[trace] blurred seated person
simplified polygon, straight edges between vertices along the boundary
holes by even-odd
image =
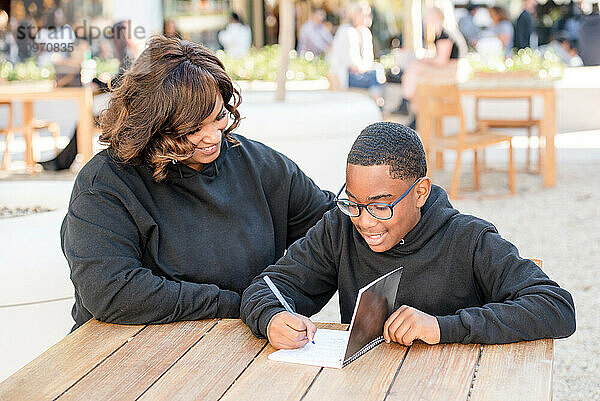
[[[233,57],[238,58],[244,57],[249,51],[251,44],[251,31],[249,27],[245,25],[236,13],[231,13],[231,21],[226,28],[218,33],[218,39],[227,54]]]
[[[324,10],[320,9],[314,9],[308,19],[301,27],[298,38],[298,52],[301,54],[308,52],[312,52],[316,56],[320,55],[328,50],[332,40],[333,40],[333,36],[324,24],[326,14]]]
[[[404,72],[402,78],[402,91],[404,98],[395,113],[400,114],[408,114],[411,111],[416,114],[418,107],[416,100],[416,91],[418,83],[424,79],[431,80],[442,79],[455,79],[458,66],[459,51],[458,38],[451,37],[447,31],[443,28],[444,16],[442,10],[436,7],[432,7],[425,13],[424,22],[427,31],[432,33],[435,52],[433,56],[424,58],[411,63]],[[413,119],[409,126],[415,127],[415,120]]]
[[[490,18],[492,19],[492,25],[490,28],[491,32],[499,39],[502,44],[503,50],[505,55],[510,55],[513,47],[514,29],[506,11],[502,7],[494,6],[489,9]]]
[[[540,48],[543,54],[547,50],[552,50],[564,63],[570,67],[574,67],[583,66],[583,61],[579,56],[574,41],[569,39],[569,34],[565,31],[559,31],[550,43]]]
[[[335,35],[327,58],[330,66],[330,71],[340,89],[355,88],[367,89],[380,108],[383,106],[383,84],[385,80],[385,74],[382,68],[378,68],[374,62],[373,39],[369,28],[372,22],[371,9],[367,2],[363,1],[350,4],[347,15],[348,20],[339,27]]]
[[[138,48],[128,33],[130,28],[131,21],[120,21],[113,25],[112,29],[114,34],[112,42],[114,55],[118,58],[120,62],[118,74],[112,78],[110,82],[104,82],[95,77],[92,81],[95,87],[101,91],[108,92],[117,86],[120,78],[123,73],[127,71],[138,55]],[[76,127],[70,141],[64,149],[54,158],[48,161],[40,162],[44,170],[51,171],[65,170],[70,168],[77,155],[77,129]]]
[[[591,14],[584,17],[579,30],[579,38],[578,45],[579,53],[585,66],[595,66],[600,65],[600,16],[598,3],[593,5]]]
[[[11,1],[11,27],[13,32],[17,32],[16,37],[16,41],[18,49],[18,60],[24,61],[33,55],[33,40],[37,32],[37,26],[35,20],[26,12],[25,7],[22,1]]]
[[[0,9],[0,62],[7,61],[14,63],[18,61],[18,48],[17,43],[14,36],[9,28],[9,19],[8,15],[5,10]]]
[[[478,10],[480,6],[469,2],[466,7],[467,14],[460,18],[458,22],[459,30],[464,37],[468,45],[473,48],[475,47],[481,35],[481,29],[476,23],[475,25],[474,17]]]

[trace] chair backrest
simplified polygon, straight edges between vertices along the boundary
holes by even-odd
[[[460,99],[457,86],[450,84],[438,84],[426,82],[419,84],[418,88],[419,94],[419,107],[423,106],[428,107],[428,111],[432,117],[437,117],[453,116],[462,117],[462,109],[460,103]]]
[[[459,117],[460,130],[458,136],[459,141],[463,140],[466,134],[462,107],[458,88],[456,84],[428,82],[423,82],[418,84],[417,92],[418,106],[423,109],[423,114],[427,116],[431,121],[427,122],[435,126],[442,127],[442,121],[444,117]]]

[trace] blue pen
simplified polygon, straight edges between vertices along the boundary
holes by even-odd
[[[263,278],[272,292],[287,311],[293,315],[296,316],[296,314],[284,298],[278,289],[269,277],[265,275]],[[315,344],[314,340],[310,341],[314,344]]]

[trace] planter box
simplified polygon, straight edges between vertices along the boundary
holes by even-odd
[[[476,78],[486,78],[495,79],[499,78],[504,79],[538,79],[538,75],[530,71],[527,71],[509,71],[503,72],[481,71],[475,71],[473,77]]]
[[[48,91],[56,87],[56,81],[52,80],[41,80],[39,81],[0,81],[0,90],[4,93],[18,93],[37,92],[41,92]]]

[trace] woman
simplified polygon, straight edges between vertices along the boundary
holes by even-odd
[[[369,28],[372,23],[371,8],[367,2],[361,1],[350,5],[347,12],[349,21],[339,27],[333,39],[327,59],[330,65],[331,77],[336,81],[335,85],[342,89],[350,87],[367,89],[379,107],[383,106],[383,84],[385,80],[384,72],[374,63],[373,38]]]
[[[418,84],[421,80],[426,79],[430,81],[435,80],[455,79],[457,71],[459,54],[459,48],[458,39],[451,37],[447,31],[443,28],[444,19],[444,15],[441,9],[434,7],[428,10],[424,18],[424,24],[428,33],[432,32],[432,39],[435,49],[435,55],[431,57],[426,58],[416,61],[409,65],[403,74],[402,79],[402,91],[404,99],[396,111],[398,114],[408,114],[410,103],[410,108],[413,113],[417,113],[418,107],[416,100],[416,93]],[[408,125],[414,129],[415,127],[415,118]]]
[[[500,41],[504,50],[505,55],[510,55],[513,47],[514,29],[506,11],[502,7],[494,6],[489,9],[490,17],[492,21],[491,31]]]
[[[163,323],[219,317],[238,317],[241,293],[256,275],[283,255],[287,246],[300,237],[333,205],[334,194],[319,189],[292,161],[268,147],[232,133],[240,121],[239,106],[241,98],[217,57],[201,45],[173,38],[155,37],[126,73],[113,93],[109,107],[101,116],[102,134],[100,140],[109,147],[85,165],[76,179],[68,211],[61,229],[62,247],[71,268],[71,278],[75,287],[74,329],[93,317],[102,321],[126,324]],[[229,125],[229,114],[234,121]]]

